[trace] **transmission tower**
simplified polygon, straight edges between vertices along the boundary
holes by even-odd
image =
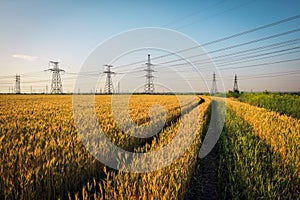
[[[149,53],[148,56],[148,62],[144,64],[146,64],[146,70],[145,68],[146,74],[146,80],[144,88],[144,92],[147,93],[151,94],[154,93],[154,82],[153,84],[154,76],[151,74],[155,71],[152,68],[153,64],[151,64],[150,55]]]
[[[217,93],[218,93],[217,88],[216,79],[216,75],[214,71],[213,76],[213,78],[211,91],[211,95],[213,95]]]
[[[237,81],[237,75],[235,74],[234,82],[233,91],[234,92],[239,93],[239,91]]]
[[[20,94],[21,93],[20,84],[20,75],[16,75],[15,91],[16,94]]]
[[[64,70],[59,68],[58,66],[59,62],[53,61],[49,61],[49,67],[53,67],[45,71],[50,71],[54,72],[52,74],[51,93],[56,94],[61,94],[63,93],[62,82],[60,76],[60,72],[64,72]]]
[[[107,74],[105,85],[105,90],[104,88],[105,93],[110,94],[114,93],[113,92],[113,84],[111,75],[116,73],[112,71],[111,72],[111,67],[114,67],[111,65],[104,65],[108,68],[103,72],[106,74]]]
[[[120,82],[118,82],[118,93],[122,93],[120,91]]]

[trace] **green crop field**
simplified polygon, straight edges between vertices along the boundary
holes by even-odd
[[[255,94],[251,93],[245,93],[240,96],[239,95],[239,100],[243,102],[249,103],[256,106],[265,108],[269,110],[275,111],[281,114],[285,114],[299,119],[300,117],[300,95],[298,94],[276,93],[259,93]]]

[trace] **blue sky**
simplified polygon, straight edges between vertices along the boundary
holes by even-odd
[[[21,91],[28,92],[32,89],[37,92],[42,92],[46,86],[50,87],[51,81],[51,73],[42,71],[48,67],[48,60],[57,60],[61,62],[61,67],[67,71],[62,77],[65,92],[73,90],[75,77],[67,73],[78,73],[82,65],[92,51],[100,44],[115,35],[133,29],[147,27],[157,27],[166,28],[177,31],[189,37],[200,44],[215,40],[296,15],[300,14],[300,1],[255,1],[239,0],[229,1],[140,1],[136,0],[132,1],[0,1],[0,22],[1,26],[0,39],[0,64],[1,68],[0,83],[0,92],[8,92],[14,85],[14,74],[21,74]],[[239,83],[240,89],[246,91],[252,90],[257,91],[269,90],[276,91],[300,91],[300,72],[295,71],[300,70],[299,61],[256,67],[224,70],[217,74],[218,81],[223,78],[225,90],[231,90],[233,83],[233,77],[236,72],[241,79]],[[204,47],[207,52],[298,28],[300,28],[300,18],[286,23],[229,40]],[[214,57],[294,39],[300,38],[300,31],[243,47],[208,55]],[[238,67],[249,65],[300,58],[300,53],[294,52],[286,55],[233,65]],[[163,78],[175,87],[180,88],[180,84],[173,80],[171,74],[160,73],[159,69],[155,74],[157,82]],[[138,60],[146,59],[148,53],[154,56],[158,56],[164,52],[146,50],[140,54]],[[121,87],[123,91],[130,91],[134,89],[128,81],[121,81]],[[143,84],[145,79],[142,73],[132,78],[132,82]],[[208,71],[204,78],[207,85],[211,86],[211,76],[212,72]],[[196,90],[203,91],[208,89],[203,82],[202,86],[195,86]],[[98,91],[103,88],[105,76],[96,87]],[[289,48],[295,48],[300,45],[294,44],[294,46],[285,46],[276,50],[283,50]],[[192,84],[200,84],[196,80],[192,80]],[[127,59],[129,63],[135,60]],[[222,60],[219,65],[225,64]],[[214,61],[216,64],[218,69],[218,62]],[[104,70],[101,66],[99,71]],[[106,63],[99,63],[100,66]],[[263,79],[258,76],[265,76]],[[185,87],[179,90],[184,91]],[[112,77],[117,81],[117,77]]]

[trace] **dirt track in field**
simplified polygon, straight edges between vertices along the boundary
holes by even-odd
[[[206,200],[219,199],[221,198],[220,193],[218,179],[218,164],[219,166],[218,155],[217,146],[215,146],[213,150],[204,158],[202,159],[198,158],[197,163],[194,174],[192,177],[191,182],[189,187],[189,191],[185,199],[188,200],[192,200],[197,199]]]
[[[219,165],[218,148],[218,142],[214,147],[209,153],[208,155],[201,159],[197,156],[197,162],[193,176],[192,176],[188,191],[185,197],[186,200],[195,200],[193,199],[210,200],[221,199],[221,192],[219,187],[218,172]],[[220,119],[218,113],[214,113],[211,119],[210,123],[212,123],[211,130],[212,130],[211,134],[212,134],[216,137],[219,130],[220,132],[219,125]],[[216,103],[211,105],[216,107]],[[214,107],[215,112],[217,109]]]

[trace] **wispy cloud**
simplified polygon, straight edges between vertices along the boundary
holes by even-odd
[[[21,54],[15,54],[13,55],[12,56],[12,57],[25,60],[30,61],[34,61],[38,59],[38,57],[37,56],[33,56]]]

